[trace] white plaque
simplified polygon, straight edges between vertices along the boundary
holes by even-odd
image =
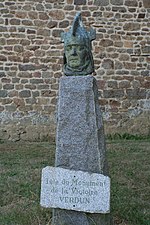
[[[110,178],[101,174],[70,170],[57,167],[52,167],[46,166],[42,171],[41,193],[41,197],[40,202],[41,206],[48,208],[59,208],[63,209],[80,211],[94,213],[109,213],[110,209]]]

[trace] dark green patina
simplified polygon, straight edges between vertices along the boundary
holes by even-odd
[[[81,12],[77,13],[74,19],[73,24],[69,31],[68,32],[64,32],[61,34],[62,42],[64,42],[64,74],[68,76],[83,76],[92,74],[94,71],[94,64],[93,60],[92,51],[91,53],[92,47],[91,42],[96,38],[96,34],[95,30],[91,28],[90,31],[86,31],[86,30],[83,25],[81,17]]]

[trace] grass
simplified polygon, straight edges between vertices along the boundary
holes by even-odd
[[[41,207],[39,203],[40,199],[40,191],[41,169],[46,166],[54,164],[54,160],[55,144],[46,142],[37,143],[23,142],[11,143],[13,142],[0,142],[0,190],[0,225],[51,225],[51,209],[45,209]],[[111,194],[112,198],[111,203],[111,210],[115,221],[115,225],[150,225],[150,221],[149,192],[150,175],[149,164],[149,148],[150,144],[148,140],[118,140],[108,140],[107,145],[108,158],[110,170],[111,182]]]
[[[150,145],[149,141],[135,141],[119,140],[117,141],[112,141],[107,144],[109,151],[109,160],[110,172],[112,180],[112,209],[113,213],[116,217],[121,218],[129,224],[134,225],[150,225],[150,213],[149,215],[150,209],[149,200],[150,186],[149,188],[150,180],[149,155]]]

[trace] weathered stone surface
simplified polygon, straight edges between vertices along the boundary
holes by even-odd
[[[106,175],[108,174],[105,153],[105,145],[102,118],[98,103],[98,95],[97,91],[96,80],[91,76],[72,76],[68,77],[62,77],[60,80],[59,98],[58,107],[57,119],[58,123],[57,127],[56,150],[56,161],[55,166],[73,170],[79,170],[86,171],[94,173],[100,173]],[[106,224],[110,224],[109,216],[102,216],[102,214],[97,214],[87,215],[83,212],[77,213],[78,212],[59,210],[58,209],[54,211],[53,219],[53,223],[60,224],[59,221],[61,219],[62,224],[68,225],[72,224],[73,225],[79,224],[80,225],[90,225],[94,223],[98,225]],[[68,217],[65,217],[67,213]]]
[[[42,12],[40,12],[39,15],[39,19],[42,20],[48,20],[49,18],[50,17],[46,14],[48,13]]]
[[[40,199],[41,206],[48,208],[58,208],[85,212],[96,213],[105,213],[103,214],[109,213],[110,209],[110,178],[101,174],[70,170],[56,167],[52,167],[46,166],[42,171],[41,194],[41,201]]]
[[[65,20],[61,22],[60,21],[59,26],[61,28],[65,28],[69,26],[69,21]]]
[[[129,54],[121,53],[123,54],[120,54],[119,60],[122,61],[128,61],[130,59]]]
[[[105,59],[102,63],[102,67],[105,69],[113,69],[114,67],[114,62],[113,61],[109,59]]]
[[[133,22],[135,23],[131,22],[128,22],[130,23],[127,23],[123,26],[124,30],[133,31],[139,30],[140,28],[140,24],[138,23]]]
[[[142,99],[146,98],[146,90],[145,89],[141,89],[137,88],[139,89],[127,89],[126,92],[129,100],[130,99]]]
[[[37,4],[36,6],[36,10],[39,11],[44,11],[44,7],[43,4]]]
[[[53,28],[57,26],[57,22],[55,21],[51,21],[46,25],[50,28]]]
[[[4,38],[0,38],[0,45],[5,45],[6,41]]]
[[[0,55],[0,61],[7,61],[7,57],[3,55]]]
[[[127,0],[125,1],[125,5],[126,5],[130,7],[137,7],[138,3],[138,1],[136,0]]]
[[[37,19],[38,17],[38,13],[35,11],[29,11],[28,14],[29,18],[32,19]]]
[[[112,6],[112,11],[117,12],[125,13],[127,11],[125,7],[118,6],[114,6],[113,8]]]
[[[63,11],[61,10],[52,10],[49,12],[49,16],[52,17],[53,20],[63,20],[65,17],[65,15]]]
[[[77,5],[85,5],[86,4],[86,0],[74,0],[74,4]]]
[[[103,94],[104,98],[114,98],[123,97],[124,95],[124,91],[121,89],[114,89],[112,90],[104,90]]]
[[[118,88],[118,86],[117,81],[113,81],[115,80],[111,81],[108,81],[107,85],[108,83],[108,87],[113,88],[113,89]]]
[[[102,45],[104,47],[112,46],[113,45],[113,41],[109,39],[103,39],[100,41],[100,45]]]
[[[142,53],[145,54],[150,54],[150,46],[146,46],[142,47]]]
[[[3,84],[3,89],[8,90],[14,89],[14,84],[5,84],[4,86]]]
[[[20,25],[20,19],[11,19],[10,22],[11,25]]]
[[[95,0],[94,3],[95,5],[100,6],[105,6],[109,5],[109,0]]]
[[[113,5],[123,5],[123,0],[112,0],[109,2]]]
[[[7,97],[7,90],[0,90],[0,97]]]
[[[19,66],[19,70],[22,71],[27,71],[30,70],[28,71],[32,70],[31,71],[36,69],[35,65],[31,64],[20,64]]]
[[[0,78],[5,77],[6,77],[6,76],[5,72],[1,72],[0,70]]]
[[[56,29],[55,31],[54,29],[52,33],[54,37],[60,37],[60,36],[62,32],[62,30],[60,29]]]
[[[28,26],[33,26],[33,22],[30,20],[24,19],[22,22],[23,25]]]
[[[19,92],[19,96],[22,97],[26,97],[24,98],[28,97],[31,97],[31,91],[29,90],[23,90]]]
[[[150,8],[150,1],[148,0],[143,0],[144,7],[146,8]]]

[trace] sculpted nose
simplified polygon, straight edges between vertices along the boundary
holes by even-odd
[[[73,48],[71,53],[74,57],[75,56],[77,55],[76,51],[76,48]]]

